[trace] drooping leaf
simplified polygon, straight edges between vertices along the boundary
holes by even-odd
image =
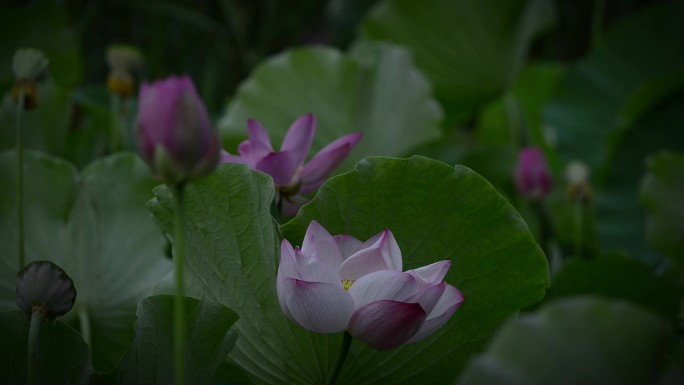
[[[37,353],[39,365],[36,374],[37,383],[46,384],[84,385],[90,383],[89,379],[93,372],[90,349],[78,333],[69,326],[58,320],[56,321],[43,321],[39,332]],[[30,320],[27,314],[18,310],[0,310],[0,383],[21,385],[26,384],[28,380],[27,375],[28,339]]]
[[[431,81],[435,88],[435,93],[450,117],[456,118],[486,104],[495,98],[514,80],[517,73],[523,66],[528,47],[536,33],[549,24],[552,17],[551,3],[544,0],[489,0],[485,1],[447,0],[414,1],[410,0],[390,0],[381,2],[368,14],[361,31],[364,40],[383,40],[407,46],[415,56],[417,66]]]
[[[648,172],[642,180],[640,190],[640,198],[647,211],[647,235],[649,243],[666,254],[681,265],[684,265],[684,206],[682,199],[684,192],[684,154],[660,153],[648,159]]]
[[[117,384],[170,384],[174,382],[174,297],[170,295],[159,295],[146,298],[138,305],[136,325],[136,337],[131,348],[126,354],[115,376]],[[185,384],[207,384],[234,344],[237,336],[228,330],[238,318],[235,313],[221,304],[209,301],[202,301],[184,296],[184,308],[186,316],[186,340],[185,369],[186,377]]]
[[[465,297],[465,302],[446,326],[424,341],[385,352],[378,352],[360,343],[354,343],[338,382],[348,384],[377,383],[389,384],[442,383],[455,377],[471,355],[480,350],[505,319],[517,310],[540,299],[548,282],[548,265],[521,217],[482,177],[463,166],[452,167],[420,156],[408,159],[368,158],[358,163],[354,171],[331,179],[321,188],[313,201],[303,207],[295,218],[282,227],[283,236],[296,245],[301,245],[304,233],[311,220],[317,220],[333,234],[350,234],[360,239],[366,239],[386,228],[392,230],[402,251],[405,271],[447,258],[452,264],[445,281],[460,289]]]
[[[458,382],[459,385],[481,384],[524,384],[528,385],[555,384],[639,384],[656,383],[664,355],[664,347],[671,333],[671,325],[646,310],[625,302],[612,302],[591,297],[582,297],[554,302],[535,312],[507,322],[490,345],[485,353],[471,361]]]
[[[332,48],[302,48],[289,50],[268,60],[256,68],[250,78],[242,84],[219,125],[227,150],[234,152],[238,142],[246,137],[246,122],[250,117],[259,120],[268,131],[275,146],[279,146],[287,130],[295,119],[307,113],[313,113],[317,119],[317,129],[310,156],[332,141],[345,134],[360,131],[365,136],[354,149],[342,169],[349,169],[357,160],[369,155],[399,156],[419,144],[438,137],[442,110],[432,97],[430,85],[421,73],[415,69],[411,55],[403,48],[389,45],[365,44],[358,47],[348,56]]]
[[[145,165],[133,154],[120,154],[98,160],[87,167],[79,176],[71,164],[34,152],[27,152],[25,160],[25,197],[26,251],[27,261],[46,259],[56,262],[72,277],[78,293],[76,304],[65,320],[79,329],[92,346],[94,367],[101,372],[113,368],[133,339],[133,327],[136,305],[170,269],[170,262],[163,257],[165,241],[163,235],[150,219],[145,205],[156,182],[151,178]],[[11,151],[0,154],[0,183],[7,187],[0,191],[0,210],[2,217],[0,224],[0,262],[4,267],[0,273],[0,308],[14,308],[14,274],[18,273],[15,187],[16,183],[16,153]]]

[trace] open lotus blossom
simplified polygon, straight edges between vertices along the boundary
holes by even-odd
[[[280,306],[287,317],[304,328],[317,333],[331,333],[347,331],[354,337],[379,350],[391,349],[406,343],[417,342],[431,335],[445,324],[462,304],[464,297],[457,289],[442,281],[450,266],[450,261],[441,261],[416,269],[402,272],[402,258],[400,249],[391,231],[385,230],[364,242],[348,235],[333,236],[316,221],[312,221],[308,228],[301,248],[295,248],[286,240],[282,240],[280,261],[277,279],[277,289]]]
[[[230,162],[247,164],[254,169],[268,174],[272,177],[278,193],[277,199],[282,206],[283,214],[287,216],[293,215],[301,205],[308,200],[302,196],[318,189],[322,185],[326,177],[346,159],[352,149],[361,138],[362,133],[353,133],[340,137],[323,148],[309,161],[305,163],[316,129],[316,120],[313,114],[307,114],[297,119],[290,127],[283,141],[280,151],[274,151],[267,132],[259,122],[250,118],[247,123],[248,133],[248,139],[240,144],[238,148],[239,156],[232,155],[224,150],[221,156],[221,163]]]

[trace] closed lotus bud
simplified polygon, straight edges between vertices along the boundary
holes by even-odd
[[[531,201],[537,201],[542,199],[547,196],[552,187],[552,180],[543,151],[538,148],[528,147],[521,150],[515,170],[514,178],[518,192],[525,198]]]
[[[173,77],[150,84],[143,84],[140,92],[137,125],[138,150],[141,157],[151,168],[154,174],[167,183],[180,184],[192,178],[205,175],[213,171],[219,161],[219,139],[216,131],[211,124],[205,107],[197,93],[193,83],[189,77]]]
[[[18,50],[13,57],[13,69],[16,79],[12,92],[13,101],[18,104],[20,101],[20,95],[23,95],[23,99],[24,109],[29,110],[37,108],[37,91],[36,82],[46,75],[49,62],[47,58],[38,50],[28,48]]]
[[[16,275],[16,298],[18,307],[29,315],[36,313],[47,319],[53,319],[70,311],[76,299],[76,291],[72,279],[57,265],[49,261],[33,261]]]

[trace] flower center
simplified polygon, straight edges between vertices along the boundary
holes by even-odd
[[[348,291],[355,281],[353,280],[344,280],[344,279],[342,280],[343,288],[347,291]]]

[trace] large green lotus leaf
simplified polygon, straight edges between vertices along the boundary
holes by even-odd
[[[133,154],[120,154],[101,159],[91,164],[79,176],[71,164],[36,152],[27,152],[25,160],[25,210],[27,263],[33,260],[47,259],[58,263],[73,279],[78,293],[74,309],[66,320],[79,328],[92,347],[95,369],[102,371],[112,369],[133,339],[133,327],[136,305],[170,269],[171,263],[163,257],[165,242],[163,235],[150,219],[145,204],[156,184],[144,163]],[[14,308],[14,276],[18,270],[16,239],[16,203],[15,198],[16,152],[10,151],[0,154],[0,181],[5,187],[0,193],[0,210],[2,217],[0,224],[1,277],[0,307]]]
[[[90,349],[77,332],[69,326],[58,320],[56,321],[43,321],[39,332],[37,354],[39,362],[39,367],[36,373],[37,384],[55,384],[84,385],[90,383],[90,377],[93,372]],[[22,385],[28,383],[27,374],[28,338],[30,323],[29,315],[20,310],[1,310],[0,315],[0,383]]]
[[[136,325],[136,338],[131,348],[127,353],[115,375],[117,384],[170,384],[174,382],[174,297],[170,295],[159,295],[143,299],[138,306]],[[235,343],[236,334],[227,332],[238,318],[234,312],[219,303],[184,297],[184,308],[186,316],[186,337],[185,384],[208,384],[212,376]]]
[[[319,191],[313,201],[303,207],[296,217],[282,227],[283,235],[295,245],[301,245],[305,231],[311,220],[317,220],[333,234],[349,234],[364,240],[387,228],[392,230],[402,251],[405,271],[442,260],[451,260],[452,264],[445,281],[461,289],[466,301],[449,322],[432,336],[421,342],[385,352],[379,352],[355,341],[340,375],[339,383],[350,384],[382,383],[387,384],[432,384],[453,381],[472,354],[481,350],[487,341],[510,315],[542,298],[549,281],[546,259],[532,237],[526,225],[514,208],[482,177],[464,166],[452,167],[441,162],[421,157],[402,159],[375,157],[358,162],[354,171],[330,179]]]
[[[684,205],[682,198],[684,194],[684,154],[661,153],[650,158],[648,162],[648,172],[642,180],[640,190],[640,198],[647,211],[647,235],[649,243],[672,258],[680,264],[684,266]]]
[[[409,47],[415,57],[417,66],[431,81],[435,88],[435,93],[450,117],[456,117],[482,106],[495,98],[514,80],[517,73],[523,66],[528,48],[534,35],[551,21],[552,15],[551,1],[542,0],[491,0],[479,1],[457,0],[432,0],[426,1],[392,0],[380,2],[368,15],[361,29],[363,39],[388,41]]]
[[[430,85],[421,73],[415,69],[411,55],[403,48],[389,45],[362,44],[349,56],[331,48],[299,48],[290,50],[271,58],[256,68],[250,78],[242,84],[219,125],[227,150],[234,152],[238,142],[246,137],[246,122],[250,117],[259,120],[270,134],[273,144],[278,148],[287,130],[295,119],[307,113],[313,113],[317,119],[317,131],[312,145],[311,156],[327,144],[345,134],[362,131],[364,137],[352,152],[344,168],[350,169],[357,160],[369,155],[401,156],[416,145],[438,137],[442,110],[432,97]]]
[[[236,345],[230,354],[231,359],[245,370],[254,382],[260,384],[322,384],[334,362],[340,343],[336,337],[329,340],[326,336],[311,334],[296,326],[288,323],[279,306],[276,294],[276,254],[279,244],[275,225],[270,210],[275,191],[270,177],[240,164],[226,164],[219,166],[216,173],[189,183],[184,192],[186,251],[186,267],[185,274],[188,293],[199,298],[217,301],[234,310],[240,317],[233,328],[238,334]],[[174,201],[170,190],[163,185],[154,190],[156,197],[148,205],[158,223],[167,233],[172,234]]]
[[[613,299],[626,300],[659,313],[664,316],[676,321],[683,293],[670,285],[662,278],[657,276],[648,266],[639,261],[619,255],[605,255],[592,260],[573,259],[566,262],[554,276],[552,284],[545,297],[545,301],[551,301],[557,298],[572,297],[584,295],[597,295]]]
[[[484,354],[471,361],[459,381],[459,385],[482,384],[533,385],[560,384],[635,385],[656,383],[659,368],[664,357],[664,346],[670,337],[671,326],[659,317],[634,305],[624,302],[612,302],[591,297],[583,297],[553,302],[536,312],[507,322]]]

